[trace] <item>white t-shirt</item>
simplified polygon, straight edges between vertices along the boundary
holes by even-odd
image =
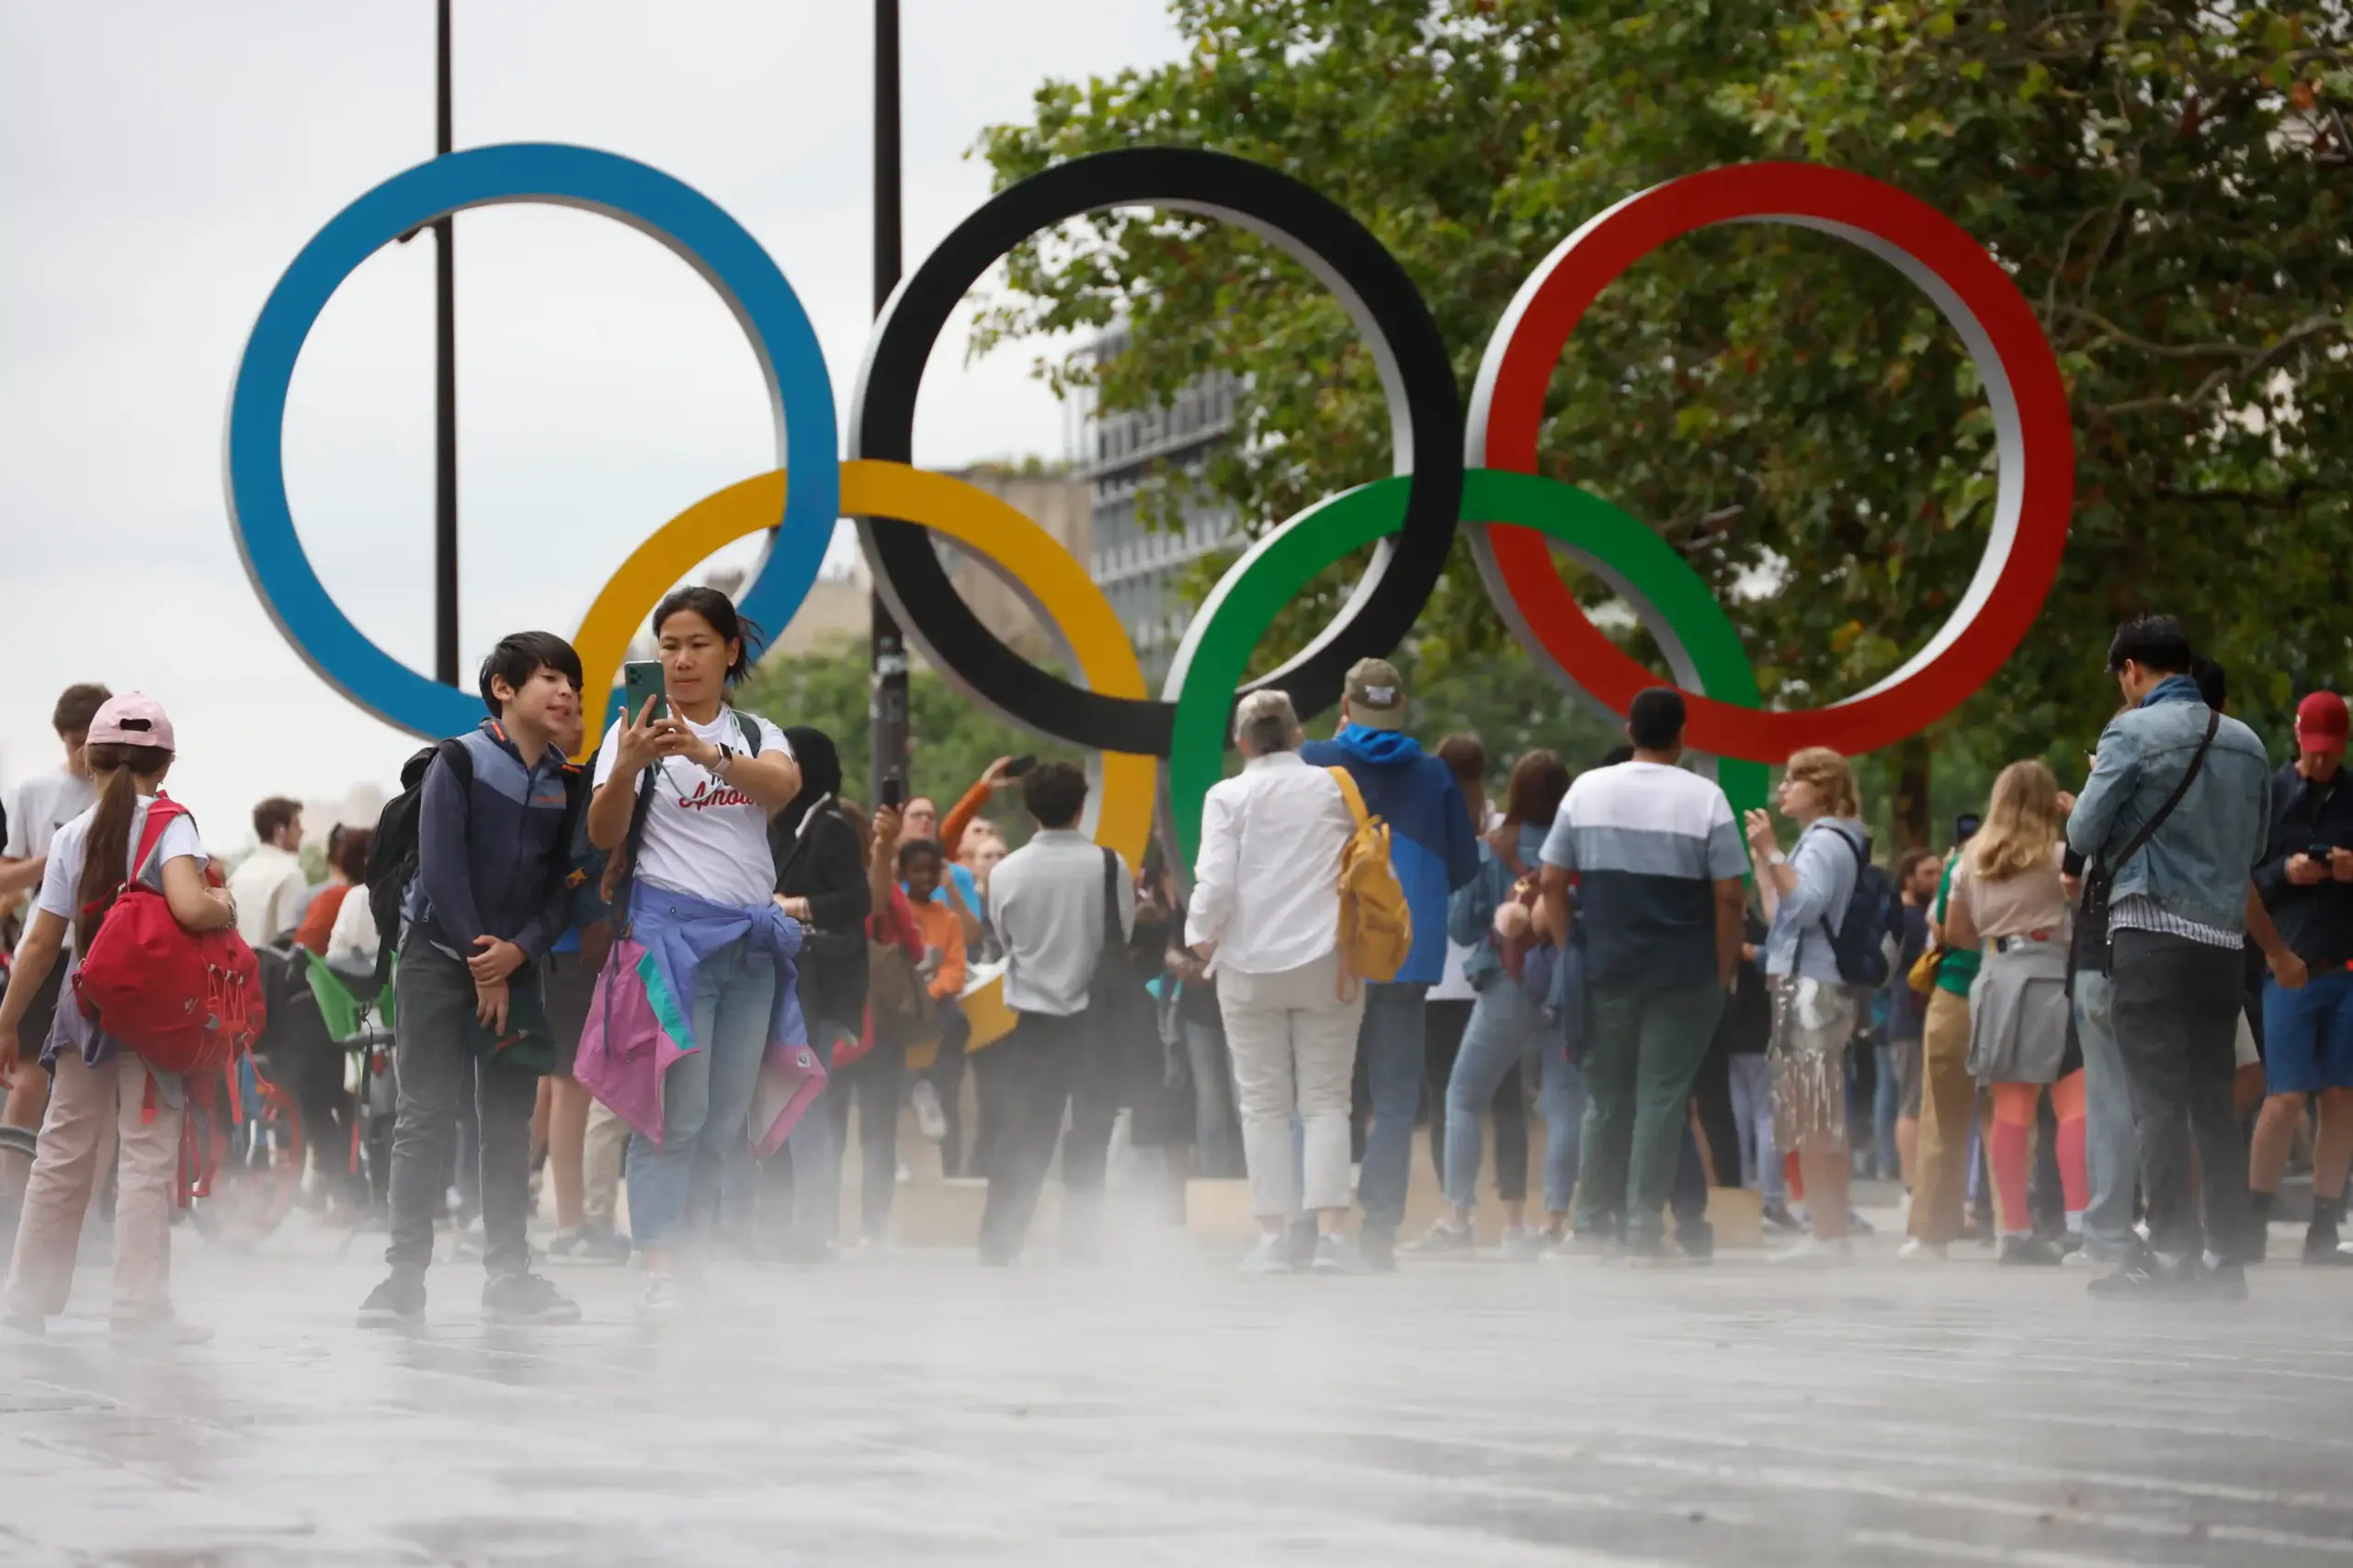
[[[61,768],[28,778],[20,786],[7,813],[8,834],[4,854],[10,858],[32,858],[47,853],[51,840],[59,828],[96,804],[97,797],[94,779],[72,776]]]
[[[85,845],[97,812],[92,806],[58,829],[48,848],[49,858],[35,904],[38,910],[56,915],[69,922],[68,947],[72,946],[71,927],[81,907],[78,891],[85,862]],[[192,818],[182,814],[166,827],[145,881],[161,891],[163,864],[184,856],[196,858],[200,872],[209,860]],[[136,858],[152,798],[141,798],[137,802],[131,829],[125,875],[136,869],[130,863]]]
[[[682,756],[658,759],[650,768],[654,790],[635,875],[639,881],[721,903],[745,906],[767,903],[775,892],[776,869],[767,837],[769,813],[755,801]],[[733,710],[723,706],[711,725],[688,725],[699,739],[743,752],[744,734]],[[782,732],[765,719],[746,714],[761,737],[760,756],[793,754]],[[599,751],[594,782],[600,787],[610,778],[617,756],[620,723],[617,720]]]

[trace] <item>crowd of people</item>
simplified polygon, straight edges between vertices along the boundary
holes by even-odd
[[[2292,1154],[2310,1135],[2313,1196],[2303,1261],[2335,1265],[2353,1145],[2353,805],[2340,799],[2347,705],[2318,690],[2297,709],[2295,759],[2276,770],[2177,621],[2153,616],[2120,628],[2108,663],[2122,700],[2071,794],[2042,759],[2013,762],[1944,849],[1878,853],[1848,758],[1813,747],[1786,760],[1776,805],[1737,820],[1721,788],[1683,763],[1684,699],[1662,687],[1632,701],[1622,747],[1581,770],[1540,749],[1497,765],[1472,735],[1421,747],[1400,672],[1374,658],[1349,671],[1336,733],[1311,741],[1283,691],[1257,690],[1236,705],[1239,770],[1209,790],[1188,878],[1154,851],[1134,867],[1087,833],[1088,778],[1069,763],[1002,758],[948,812],[884,780],[871,811],[847,798],[834,739],[733,706],[761,635],[722,593],[688,587],[654,612],[663,690],[587,745],[578,655],[545,632],[506,637],[483,665],[481,726],[420,753],[376,829],[337,828],[321,884],[304,875],[300,804],[274,797],[254,808],[256,845],[225,877],[163,784],[178,755],[172,722],[151,697],[77,685],[55,707],[63,766],[23,781],[7,812],[0,909],[30,894],[0,1006],[8,1125],[38,1129],[0,1318],[28,1334],[63,1308],[92,1194],[112,1181],[118,1330],[192,1338],[169,1304],[170,1224],[188,1086],[93,1021],[70,977],[128,886],[160,893],[175,923],[316,966],[391,1017],[386,1138],[362,1170],[358,1081],[264,1033],[264,1060],[299,1085],[324,1202],[388,1229],[387,1276],[359,1309],[371,1324],[419,1321],[438,1226],[478,1221],[486,1318],[540,1324],[579,1316],[537,1261],[639,1263],[647,1318],[680,1313],[713,1247],[809,1263],[885,1244],[908,1161],[986,1181],[978,1257],[1015,1263],[1058,1165],[1060,1255],[1098,1257],[1115,1128],[1153,1160],[1178,1217],[1186,1177],[1241,1178],[1260,1231],[1243,1272],[1357,1274],[1472,1255],[1489,1145],[1503,1256],[1682,1263],[1711,1257],[1711,1187],[1751,1187],[1788,1266],[1842,1265],[1854,1256],[1853,1175],[1900,1176],[1909,1194],[1901,1260],[1935,1264],[1974,1230],[2005,1266],[2100,1265],[2100,1293],[2243,1295]],[[1404,1235],[1417,1125],[1444,1200],[1424,1234]],[[997,985],[1011,1028],[980,1039],[965,1003]],[[861,1150],[857,1215],[841,1215],[841,1165],[854,1119]],[[557,1228],[535,1249],[528,1227],[543,1169]],[[1531,1209],[1529,1108],[1545,1124]],[[937,1156],[900,1148],[903,1108]],[[998,825],[1017,797],[1027,835]]]

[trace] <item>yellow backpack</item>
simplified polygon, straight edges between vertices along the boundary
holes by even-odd
[[[1391,859],[1391,832],[1385,822],[1369,812],[1356,782],[1346,767],[1328,767],[1354,817],[1357,829],[1343,852],[1339,881],[1339,952],[1341,960],[1340,995],[1350,998],[1352,981],[1392,982],[1406,961],[1414,940],[1410,907]]]

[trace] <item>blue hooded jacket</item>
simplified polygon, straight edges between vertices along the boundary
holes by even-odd
[[[1300,748],[1302,760],[1316,767],[1346,767],[1357,783],[1370,812],[1385,820],[1392,831],[1392,862],[1410,905],[1415,941],[1397,983],[1434,983],[1442,979],[1447,957],[1446,926],[1449,894],[1473,879],[1479,869],[1479,843],[1458,785],[1449,769],[1409,735],[1348,723],[1334,740],[1311,742]]]

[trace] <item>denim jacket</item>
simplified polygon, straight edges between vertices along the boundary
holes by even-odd
[[[2140,853],[2114,870],[2113,900],[2145,894],[2169,914],[2224,931],[2244,932],[2249,875],[2262,855],[2269,813],[2269,761],[2262,744],[2245,724],[2224,716],[2198,778],[2173,813]],[[2068,845],[2089,858],[2120,850],[2171,796],[2205,733],[2209,711],[2188,676],[2165,677],[2137,707],[2113,719],[2100,735],[2095,766],[2067,824]]]

